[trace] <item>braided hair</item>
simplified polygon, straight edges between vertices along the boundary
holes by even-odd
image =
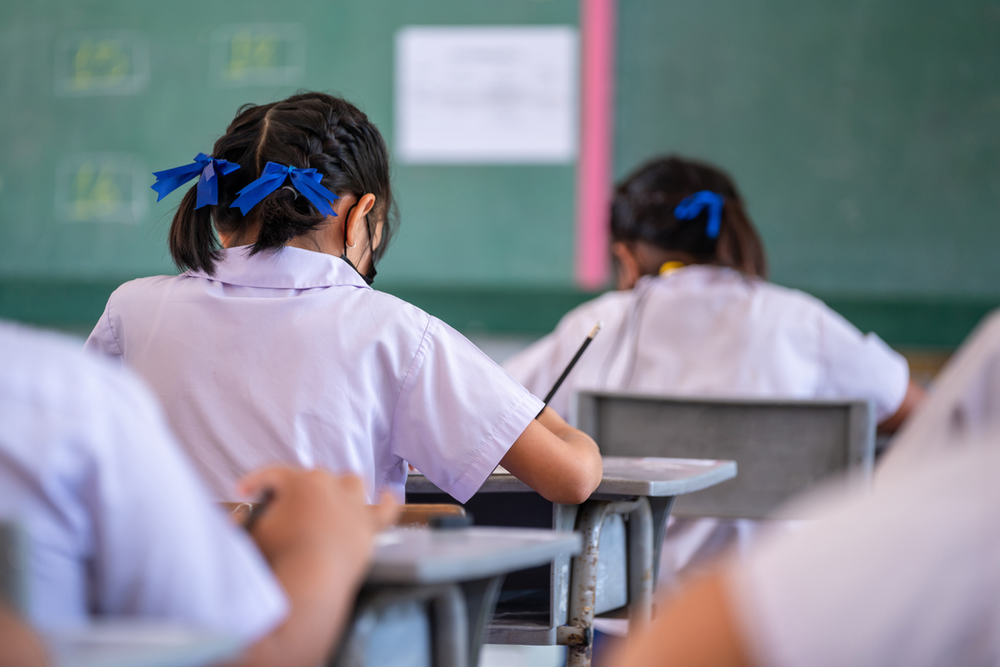
[[[379,244],[373,251],[372,261],[377,262],[383,254],[398,224],[390,183],[388,150],[379,131],[359,109],[342,98],[316,92],[306,92],[266,105],[244,105],[214,147],[213,157],[239,164],[241,168],[219,180],[218,204],[196,209],[196,186],[186,193],[173,219],[169,235],[170,255],[180,270],[200,270],[212,276],[222,249],[215,231],[234,238],[255,238],[250,254],[283,247],[287,242],[326,223],[326,218],[306,199],[289,187],[278,188],[244,216],[237,208],[229,208],[239,191],[261,176],[267,161],[304,169],[315,168],[322,176],[322,186],[341,196],[349,194],[359,198],[369,192],[376,197],[375,207],[367,216],[370,240],[378,222],[384,223]]]

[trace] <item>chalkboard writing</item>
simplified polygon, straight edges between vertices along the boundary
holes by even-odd
[[[140,221],[146,211],[148,196],[146,192],[148,177],[148,171],[139,158],[129,154],[101,153],[68,155],[61,160],[57,170],[56,185],[56,202],[57,216],[62,222],[81,223],[135,223]]]
[[[223,26],[212,35],[211,68],[213,83],[222,87],[293,84],[301,80],[305,69],[305,57],[306,37],[303,27],[295,24],[243,24]]]
[[[129,95],[138,93],[145,89],[149,80],[148,43],[142,34],[131,31],[76,33],[67,35],[58,41],[55,56],[56,69],[55,90],[57,96]]]

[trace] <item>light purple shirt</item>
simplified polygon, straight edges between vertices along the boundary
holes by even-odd
[[[371,289],[348,264],[331,255],[290,247],[248,258],[244,247],[228,249],[212,277],[198,272],[138,279],[116,289],[85,347],[121,359],[147,380],[162,402],[175,431],[219,499],[232,499],[235,481],[245,473],[268,464],[285,463],[358,474],[364,480],[371,501],[386,487],[402,498],[409,462],[462,503],[472,496],[543,405],[469,341],[441,321],[396,298]]]
[[[26,531],[29,545],[28,610],[33,624],[46,630],[79,625],[93,615],[154,619],[231,634],[251,642],[270,632],[288,612],[285,594],[252,541],[216,506],[170,434],[162,413],[138,379],[82,352],[71,341],[0,322],[0,518],[16,520]]]

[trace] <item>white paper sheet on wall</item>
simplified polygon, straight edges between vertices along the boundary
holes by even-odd
[[[396,32],[395,133],[397,159],[405,163],[441,164],[450,163],[481,164],[500,163],[569,163],[575,158],[577,143],[577,33],[571,26],[508,26],[468,27],[409,26]]]

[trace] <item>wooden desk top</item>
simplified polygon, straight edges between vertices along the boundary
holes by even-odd
[[[377,537],[373,563],[366,583],[379,584],[405,584],[409,585],[460,582],[484,578],[548,563],[563,554],[575,555],[581,551],[581,538],[577,533],[534,529],[485,527],[468,527],[452,529],[396,528],[383,532]]]
[[[665,458],[604,457],[603,479],[594,495],[598,497],[673,496],[696,492],[737,476],[737,467],[735,461]],[[534,492],[531,488],[505,471],[495,471],[478,491],[497,493]],[[421,474],[410,472],[406,488],[407,494],[443,493],[440,489]]]

